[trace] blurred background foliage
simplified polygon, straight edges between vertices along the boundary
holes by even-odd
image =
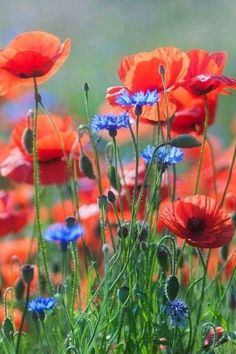
[[[225,72],[231,76],[236,76],[236,55],[235,32],[236,1],[224,0],[39,0],[0,0],[0,47],[4,46],[19,32],[37,30],[52,32],[63,40],[68,37],[72,39],[72,50],[70,58],[57,75],[44,85],[44,89],[54,94],[59,102],[67,107],[67,112],[82,119],[85,113],[82,86],[86,80],[90,85],[90,108],[91,114],[95,113],[102,101],[107,87],[119,84],[117,69],[120,57],[140,51],[148,51],[156,47],[165,46],[175,46],[185,50],[193,48],[203,48],[210,51],[222,50],[228,52],[228,60]],[[229,142],[229,127],[232,117],[236,111],[235,93],[233,97],[221,97],[216,122],[212,130],[222,137],[226,143]]]

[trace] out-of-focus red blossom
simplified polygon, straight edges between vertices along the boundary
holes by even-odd
[[[164,94],[165,88],[168,92],[172,92],[172,97],[175,95],[173,91],[177,82],[183,79],[187,71],[189,63],[189,59],[187,55],[179,49],[174,47],[164,47],[162,48],[157,48],[150,52],[142,52],[125,57],[122,59],[118,69],[118,74],[124,86],[112,87],[108,89],[106,98],[111,105],[117,106],[116,99],[117,96],[121,91],[124,88],[132,94],[139,91],[147,92],[147,90],[157,90],[159,94],[159,109],[160,115],[158,116],[157,105],[143,107],[143,110],[141,119],[145,119],[158,122],[158,119],[164,121],[172,116],[176,109],[176,107],[172,100],[169,100],[166,96],[168,103],[168,118],[167,115],[167,109]],[[165,83],[163,87],[163,78],[159,71],[165,69],[164,78]]]
[[[16,309],[14,309],[12,315],[11,310],[9,316],[13,321],[14,327],[15,325],[16,330],[19,330],[21,322],[22,314],[22,312],[20,310]],[[5,312],[4,305],[0,305],[0,324],[2,324],[5,318]],[[26,326],[24,323],[23,330],[25,331],[27,327]]]
[[[0,246],[0,263],[1,265],[6,264],[11,264],[16,259],[18,263],[22,265],[26,263],[27,263],[27,259],[29,255],[29,253],[31,257],[35,255],[37,251],[37,242],[28,238],[24,238],[20,239],[12,240],[7,240],[1,241]]]
[[[0,236],[4,236],[12,232],[17,233],[27,224],[29,212],[29,209],[22,204],[20,198],[19,193],[15,192],[10,192],[0,191]]]
[[[214,336],[214,335],[216,336],[215,339],[216,344],[221,339],[224,332],[224,328],[220,326],[216,326],[218,327],[215,327],[215,330],[212,328],[209,330],[204,340],[203,344],[204,348],[208,348],[213,344]]]
[[[72,126],[72,121],[70,117],[66,117],[65,119],[57,115],[53,115],[52,118],[58,130],[61,142],[60,142],[56,132],[48,117],[44,115],[39,115],[38,119],[37,142],[37,146],[39,165],[40,182],[44,185],[51,184],[58,184],[66,182],[69,178],[69,174],[65,157],[73,156],[74,158],[78,158],[78,144],[76,144],[77,135]],[[12,133],[11,140],[9,146],[10,150],[7,158],[0,164],[0,171],[3,176],[10,178],[18,182],[23,183],[33,184],[33,156],[26,151],[23,141],[25,130],[29,127],[26,118],[18,123]]]
[[[41,84],[46,81],[56,73],[59,68],[63,65],[69,54],[70,50],[70,41],[68,38],[62,45],[59,38],[49,33],[38,31],[34,31],[32,32],[27,32],[17,35],[9,44],[6,48],[0,51],[0,95],[5,95],[13,88],[20,86],[33,86],[33,78],[36,78],[38,84]]]
[[[164,225],[175,235],[186,240],[186,242],[195,247],[204,248],[215,248],[220,247],[230,242],[234,234],[234,230],[232,222],[228,214],[225,213],[219,206],[216,200],[203,195],[194,195],[171,203],[162,211],[160,217]]]

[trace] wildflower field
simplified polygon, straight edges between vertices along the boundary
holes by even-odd
[[[236,264],[235,241],[236,215],[236,121],[234,117],[224,120],[224,112],[218,110],[220,96],[235,108],[236,77],[225,70],[228,54],[219,48],[211,51],[193,46],[186,50],[168,45],[147,49],[144,42],[142,50],[121,56],[116,70],[117,80],[103,93],[103,97],[94,114],[93,82],[84,82],[77,89],[83,100],[80,109],[84,116],[75,119],[64,102],[56,101],[52,92],[45,91],[44,85],[53,80],[66,67],[75,42],[42,29],[16,33],[0,51],[0,316],[0,354],[103,354],[107,353],[148,354],[160,353],[173,354],[236,354]],[[66,79],[58,90],[66,91]],[[225,145],[224,129],[228,133]]]

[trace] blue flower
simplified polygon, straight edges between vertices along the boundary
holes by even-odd
[[[176,299],[176,300],[169,302],[164,307],[164,313],[169,317],[170,325],[173,327],[185,327],[187,323],[188,313],[188,308],[186,304],[183,301],[179,300]]]
[[[53,310],[56,304],[56,299],[52,297],[48,298],[41,298],[39,297],[29,302],[28,307],[28,311],[32,311],[38,313],[42,313],[46,310]]]
[[[116,132],[118,129],[123,128],[128,128],[130,124],[130,117],[128,113],[124,111],[124,113],[116,115],[115,114],[99,115],[98,114],[94,116],[92,120],[90,125],[93,132],[96,132],[100,130],[107,130],[110,132]]]
[[[180,162],[184,159],[184,152],[179,148],[173,147],[169,145],[163,145],[158,148],[155,154],[153,161],[156,162],[170,166],[174,164],[176,164]],[[147,146],[141,153],[141,155],[146,163],[148,163],[151,161],[155,148],[155,147],[151,145],[147,145]]]
[[[61,243],[61,245],[66,247],[69,243],[75,241],[81,237],[83,236],[84,231],[83,227],[79,224],[75,224],[70,227],[65,224],[57,223],[54,224],[50,226],[45,230],[44,237],[47,241],[56,242],[58,242],[57,241]]]
[[[116,99],[116,103],[117,103],[122,106],[134,106],[138,105],[139,106],[148,105],[152,106],[153,105],[159,101],[159,95],[156,89],[151,91],[149,90],[144,93],[143,91],[139,91],[133,94],[129,93],[126,89],[123,89],[120,94],[117,95]]]

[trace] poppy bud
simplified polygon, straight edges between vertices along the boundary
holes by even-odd
[[[33,133],[32,129],[28,128],[25,128],[25,129],[22,136],[22,143],[26,151],[29,155],[32,155],[33,151]]]
[[[87,177],[91,179],[95,179],[95,177],[92,164],[88,157],[85,155],[83,153],[80,157],[79,164],[80,169],[83,174]]]
[[[112,165],[110,165],[107,172],[108,178],[112,187],[116,190],[119,191],[121,187],[120,184],[120,182],[116,173],[115,167]]]
[[[20,278],[17,282],[15,286],[15,290],[16,298],[17,300],[21,300],[23,297],[25,288],[25,284],[23,280]]]
[[[228,303],[228,306],[231,310],[235,310],[236,308],[236,289],[232,287],[230,291]]]
[[[76,222],[76,221],[75,217],[71,216],[70,216],[66,218],[65,221],[66,224],[68,228],[71,228],[75,226]]]
[[[34,275],[34,267],[28,264],[25,265],[21,267],[22,278],[27,285],[28,285],[32,282]]]
[[[129,233],[129,229],[127,224],[126,224],[122,225],[122,226],[118,228],[118,234],[119,238],[125,238],[127,237]]]
[[[140,117],[142,113],[142,106],[137,104],[135,107],[135,115],[138,117]]]
[[[83,88],[85,92],[88,92],[90,88],[88,83],[86,82],[85,81]]]
[[[209,331],[208,331],[205,337],[203,344],[204,348],[209,348],[213,343],[213,342],[217,343],[221,338],[224,332],[224,329],[220,326],[218,326],[213,329],[212,327]],[[215,342],[214,339],[214,334],[215,336]]]
[[[2,330],[4,335],[8,341],[13,341],[14,328],[12,322],[10,318],[6,317],[3,322],[2,326]]]
[[[194,136],[187,134],[182,134],[173,138],[169,143],[172,146],[180,148],[190,148],[197,147],[201,146],[201,142],[197,140]]]
[[[107,197],[108,201],[112,204],[114,204],[116,200],[116,196],[115,195],[112,191],[108,191],[108,193]]]
[[[147,225],[141,222],[139,223],[137,223],[134,228],[134,235],[135,239],[139,238],[140,242],[146,240],[148,235],[148,229]]]
[[[230,245],[226,244],[220,248],[220,255],[223,262],[227,260],[229,252],[229,246]]]
[[[108,205],[107,196],[103,195],[99,196],[98,197],[98,205],[101,210],[104,208],[106,209]]]
[[[118,289],[118,294],[119,300],[123,303],[125,303],[126,299],[127,300],[129,293],[129,288],[127,286],[123,286]]]
[[[160,75],[164,76],[166,71],[166,70],[163,64],[160,64],[159,67],[159,71]]]
[[[157,258],[158,262],[162,269],[162,271],[167,272],[169,267],[168,260],[168,248],[164,245],[162,245],[158,247],[157,252]]]
[[[165,294],[169,301],[173,301],[176,297],[178,293],[179,289],[179,283],[178,278],[174,275],[172,275],[167,278],[165,286]]]

